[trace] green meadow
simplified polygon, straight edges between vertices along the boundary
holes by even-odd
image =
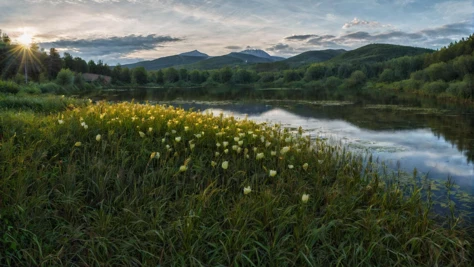
[[[472,229],[454,212],[440,217],[434,212],[430,180],[403,184],[396,174],[378,172],[375,163],[336,145],[330,145],[321,140],[311,140],[302,129],[286,129],[277,124],[259,123],[220,114],[205,114],[164,105],[154,105],[129,102],[111,104],[104,102],[92,103],[67,97],[30,97],[0,96],[0,265],[17,266],[369,266],[470,266],[473,260]],[[449,183],[445,205],[453,212],[454,204],[449,196]]]

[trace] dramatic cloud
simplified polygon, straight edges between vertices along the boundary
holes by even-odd
[[[243,47],[232,45],[231,46],[227,46],[224,48],[231,50],[241,50],[242,48]]]
[[[84,54],[93,55],[102,55],[106,56],[112,54],[126,55],[133,52],[143,50],[152,50],[162,46],[162,44],[166,43],[183,41],[184,39],[167,36],[160,36],[151,34],[153,35],[141,36],[132,35],[121,37],[115,37],[92,39],[80,39],[62,40],[46,43],[40,43],[40,47],[49,48],[54,47],[66,51],[76,51]]]
[[[299,41],[306,40],[315,36],[318,36],[313,34],[312,34],[309,34],[305,35],[294,35],[286,37],[285,40],[294,41],[292,40]]]
[[[358,18],[354,18],[351,22],[345,23],[342,27],[343,29],[347,29],[355,26],[359,26],[376,27],[391,27],[391,25],[383,25],[380,23],[376,21],[371,21],[359,20]]]

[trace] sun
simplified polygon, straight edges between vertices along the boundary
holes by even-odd
[[[17,40],[19,44],[27,47],[31,45],[32,41],[32,37],[28,34],[26,33],[24,33],[20,36],[19,36]]]

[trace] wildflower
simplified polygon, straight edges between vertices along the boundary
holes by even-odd
[[[241,137],[244,137],[245,135],[245,133],[239,133],[240,138]]]
[[[149,132],[152,132],[153,130],[152,126],[151,128],[150,126],[148,129]]]
[[[59,121],[58,119],[58,122],[59,124],[63,124],[64,122],[64,121],[60,119]]]
[[[221,154],[219,152],[215,152],[215,157],[217,157]]]
[[[211,161],[211,166],[214,167],[218,164],[214,161]]]
[[[269,176],[272,177],[276,176],[277,172],[276,170],[270,170],[269,172]]]
[[[309,194],[303,194],[301,199],[303,203],[307,203],[309,199]]]
[[[217,147],[220,147],[221,145],[218,141],[216,144]]]
[[[195,147],[195,144],[190,144],[190,148],[192,151]]]
[[[80,147],[82,143],[80,142],[76,142],[75,145],[76,147]]]
[[[265,141],[265,137],[263,136],[262,135],[260,139],[262,143]]]
[[[85,126],[86,124],[83,120],[81,123],[81,127],[82,125],[84,128],[84,124]],[[82,119],[82,118],[81,117],[81,119]]]
[[[290,147],[286,146],[284,147],[280,150],[280,154],[282,154],[282,155],[287,153],[290,149]]]
[[[189,127],[187,126],[186,127],[185,125],[184,130],[186,133],[189,129]]]
[[[306,171],[309,165],[307,164],[309,163],[304,163],[303,165],[303,169]]]
[[[234,137],[234,141],[237,142],[241,139],[238,137]]]
[[[227,149],[225,149],[224,152],[226,154],[228,154],[229,150]]]
[[[321,164],[325,161],[323,160],[318,160],[318,163]]]
[[[236,151],[238,148],[238,146],[236,145],[234,145],[233,144],[232,149]]]
[[[241,146],[243,145],[243,141],[239,141],[238,143],[240,147]]]
[[[228,169],[228,165],[229,165],[228,161],[225,161],[221,164],[223,165],[221,165],[224,170]]]
[[[96,136],[96,141],[98,141],[98,143],[101,139],[101,135],[99,134],[97,135]]]
[[[150,156],[150,159],[152,159],[156,156],[156,152],[152,152]]]
[[[198,139],[202,137],[202,134],[195,134],[196,138],[198,138]]]
[[[145,133],[141,131],[139,131],[139,133],[140,137],[144,138],[145,137]]]
[[[223,145],[224,148],[228,146],[229,143],[226,141],[225,142],[224,140]]]
[[[175,137],[175,141],[178,142],[182,141],[181,140],[181,137]]]
[[[294,165],[288,165],[289,170],[290,169],[293,169],[294,167]]]
[[[172,130],[172,134],[176,134],[176,130]]]
[[[285,142],[290,143],[292,139],[291,137],[287,137],[289,138],[285,138]]]
[[[180,166],[179,170],[180,172],[184,172],[188,169],[186,165],[181,165],[183,166]]]
[[[264,157],[264,153],[263,152],[261,153],[257,153],[256,158],[258,160],[265,158]]]
[[[251,193],[251,191],[252,191],[250,186],[246,186],[248,187],[244,187],[243,191],[246,196],[248,194]]]
[[[238,153],[240,154],[242,150],[241,147],[238,147],[237,152]]]
[[[271,151],[271,156],[276,156],[276,151]]]
[[[267,147],[268,148],[271,144],[272,143],[268,141],[265,143],[265,147]]]
[[[88,125],[86,124],[82,127],[84,127],[84,129],[88,129]]]
[[[164,138],[162,138],[162,143],[165,143],[166,141],[166,139]]]

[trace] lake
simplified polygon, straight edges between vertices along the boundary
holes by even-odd
[[[101,98],[111,101],[128,101],[132,99],[139,102],[146,101],[165,104],[217,114],[222,113],[242,118],[246,117],[259,122],[281,123],[285,127],[296,128],[300,126],[313,138],[322,138],[331,142],[342,143],[348,148],[365,154],[369,153],[380,162],[384,162],[391,170],[400,170],[410,175],[416,167],[420,177],[427,176],[442,185],[450,177],[455,183],[458,190],[474,195],[474,109],[423,99],[392,99],[347,102],[341,101],[275,101],[243,102],[219,101],[215,102],[197,101],[161,101],[150,94],[124,92],[110,92]]]

